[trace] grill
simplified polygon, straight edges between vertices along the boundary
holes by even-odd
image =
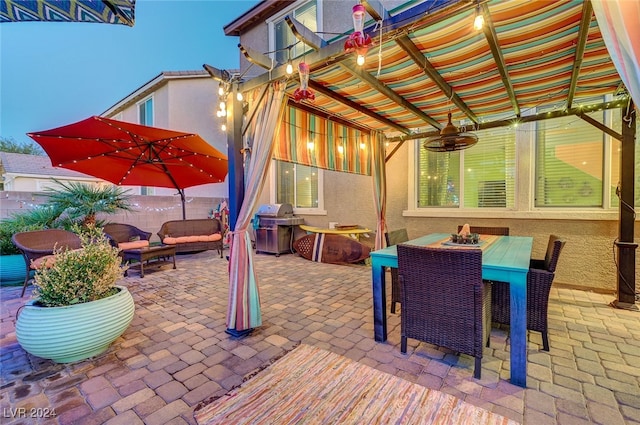
[[[291,204],[266,204],[260,206],[256,214],[257,225],[255,229],[255,236],[256,252],[271,253],[278,256],[282,253],[293,253],[293,226],[304,223],[304,218],[293,216],[293,208]]]

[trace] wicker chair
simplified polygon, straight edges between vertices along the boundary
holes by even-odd
[[[482,251],[478,249],[449,249],[424,247],[401,244],[398,247],[399,279],[402,290],[401,313],[401,352],[406,354],[407,338],[413,338],[475,357],[474,378],[481,379],[481,362],[484,344],[489,345],[491,284],[482,280]]]
[[[391,268],[392,285],[391,286],[391,313],[395,314],[396,310],[396,303],[401,303],[401,297],[400,286],[398,282],[398,272],[397,268]],[[407,230],[404,228],[385,233],[385,237],[387,246],[397,245],[397,244],[408,241],[408,237]]]
[[[550,235],[544,260],[531,259],[527,279],[527,329],[542,333],[543,351],[549,351],[548,330],[548,321],[547,317],[549,296],[558,260],[565,242],[554,235]],[[493,286],[492,301],[492,322],[502,324],[510,325],[510,292],[508,283],[498,282]]]
[[[473,233],[483,234],[490,235],[494,235],[509,236],[509,227],[486,227],[470,226],[470,232]],[[463,226],[459,224],[458,228],[458,232],[462,231]]]
[[[45,230],[40,230],[16,233],[12,237],[12,241],[21,252],[25,261],[26,269],[26,275],[22,292],[20,297],[24,296],[30,277],[30,270],[36,270],[43,262],[46,264],[48,260],[53,259],[54,255],[54,250],[62,248],[71,249],[77,249],[81,248],[81,239],[75,234],[68,231],[57,229],[47,229]]]
[[[152,233],[144,231],[134,226],[128,224],[114,223],[109,223],[104,226],[103,230],[109,241],[112,246],[117,247],[122,250],[131,249],[137,249],[145,246],[149,246],[149,240],[152,234]]]

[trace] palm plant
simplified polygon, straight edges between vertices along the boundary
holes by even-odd
[[[113,214],[119,211],[132,211],[134,206],[130,201],[130,196],[129,191],[117,186],[103,186],[99,187],[76,182],[63,182],[53,179],[59,186],[54,188],[49,188],[45,191],[48,197],[47,204],[68,218],[74,221],[78,221],[84,226],[96,224],[96,214],[100,213]]]

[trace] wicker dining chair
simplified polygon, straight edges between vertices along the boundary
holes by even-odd
[[[396,314],[396,304],[401,302],[401,292],[400,286],[398,282],[398,268],[391,268],[391,276],[392,280],[391,289],[391,313]],[[409,240],[406,228],[396,230],[385,233],[385,237],[387,246],[396,245],[403,242],[407,242]]]
[[[489,347],[491,284],[482,280],[482,251],[478,249],[433,248],[400,244],[398,248],[398,276],[402,290],[401,313],[401,353],[407,353],[407,338],[415,339],[475,357],[474,378],[481,379],[481,361],[485,343]]]
[[[81,248],[81,240],[77,235],[71,232],[59,229],[47,229],[15,233],[12,237],[12,240],[15,245],[22,253],[26,267],[26,275],[21,295],[24,296],[30,278],[30,271],[37,269],[42,262],[54,257],[54,250],[59,249],[77,249]]]
[[[473,233],[490,235],[494,235],[509,236],[509,227],[490,227],[470,226],[470,232]],[[462,231],[463,225],[458,225],[458,232]]]
[[[527,277],[527,329],[529,330],[541,332],[544,351],[549,351],[548,330],[548,305],[550,290],[555,276],[555,272],[561,251],[566,243],[555,235],[550,235],[544,260],[532,259]],[[492,321],[496,323],[510,325],[510,292],[508,284],[500,282],[493,286],[492,299]]]

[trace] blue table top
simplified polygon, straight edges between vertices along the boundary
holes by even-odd
[[[498,269],[502,272],[510,270],[520,272],[528,270],[533,241],[533,237],[509,236],[498,236],[497,240],[492,243],[483,252],[482,265],[483,263],[483,276],[485,279],[490,278],[485,275],[494,269]],[[370,253],[373,266],[382,267],[397,267],[397,247],[394,245]],[[421,246],[426,246],[449,237],[451,234],[443,233],[433,233],[403,243],[407,244]]]

